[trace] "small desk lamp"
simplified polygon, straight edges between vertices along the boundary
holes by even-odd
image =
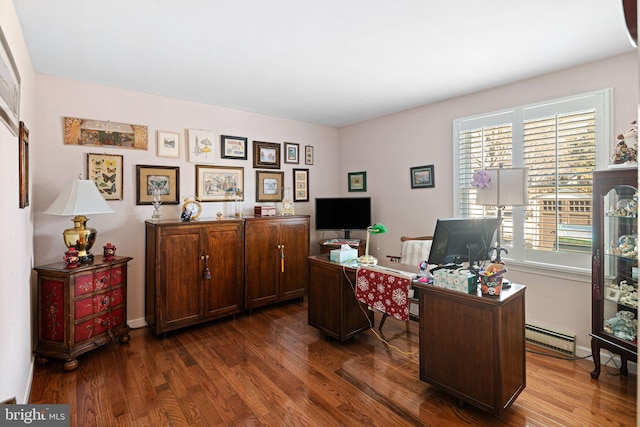
[[[97,230],[85,227],[88,220],[85,215],[89,214],[112,213],[113,211],[108,205],[93,180],[83,180],[79,178],[67,184],[55,200],[44,212],[45,214],[58,215],[76,215],[73,219],[74,227],[64,230],[63,237],[66,245],[69,249],[73,248],[78,251],[79,262],[93,261],[93,256],[89,251],[93,245],[97,234]]]
[[[382,234],[388,232],[387,228],[383,225],[378,223],[371,226],[367,227],[367,235],[366,244],[365,255],[360,256],[357,261],[361,264],[376,265],[378,261],[375,257],[369,255],[369,240],[370,234]]]
[[[501,252],[509,253],[506,249],[501,247],[500,240],[500,231],[502,224],[502,212],[506,206],[524,206],[528,204],[527,185],[527,180],[528,168],[513,168],[507,169],[501,167],[497,169],[489,169],[485,171],[489,174],[491,180],[487,180],[484,187],[479,186],[476,196],[476,205],[497,207],[498,223],[496,242],[496,257],[495,262],[501,263]]]

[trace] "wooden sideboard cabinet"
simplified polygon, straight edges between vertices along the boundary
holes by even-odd
[[[360,332],[368,330],[374,322],[374,312],[368,309],[367,305],[357,301],[354,288],[356,281],[356,268],[347,268],[343,270],[343,265],[339,263],[330,261],[327,253],[308,257],[309,273],[308,306],[308,324],[319,329],[327,336],[343,342],[352,338]]]
[[[245,254],[246,258],[245,277],[245,309],[250,310],[254,308],[292,299],[304,297],[307,287],[307,257],[309,253],[310,219],[308,215],[289,216],[251,217],[245,218]]]
[[[129,342],[129,328],[126,322],[127,308],[127,264],[133,258],[118,256],[109,261],[97,255],[92,263],[82,264],[75,268],[67,268],[64,262],[34,267],[38,275],[37,282],[37,342],[35,350],[38,363],[46,363],[50,357],[65,360],[64,369],[69,372],[78,366],[77,356],[102,346],[116,339],[123,343]]]
[[[525,347],[525,289],[523,285],[512,284],[510,289],[503,289],[500,297],[483,297],[480,293],[473,295],[415,282],[413,286],[419,296],[419,359],[420,379],[437,387],[455,396],[461,406],[468,403],[500,417],[526,386]]]
[[[244,228],[242,219],[222,220],[201,220],[186,222],[175,220],[146,220],[146,261],[145,276],[146,284],[145,319],[155,334],[165,333],[169,331],[241,312],[243,307],[244,263]]]

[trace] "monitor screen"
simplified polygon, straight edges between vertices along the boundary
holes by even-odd
[[[498,224],[498,218],[477,218],[473,219],[463,218],[453,218],[451,219],[438,219],[428,260],[428,264],[443,264],[468,262],[473,266],[476,262],[490,259],[489,249],[494,246]]]
[[[317,230],[330,230],[345,231],[345,237],[348,237],[348,230],[363,230],[372,225],[371,220],[371,198],[367,197],[338,197],[334,198],[315,198],[315,224]]]

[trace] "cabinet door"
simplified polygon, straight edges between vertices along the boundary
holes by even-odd
[[[203,280],[204,288],[204,317],[217,317],[227,314],[240,312],[242,308],[242,296],[244,261],[242,223],[233,223],[219,226],[206,227],[206,236],[207,248],[204,254],[209,256],[208,264],[211,274],[211,279]]]
[[[276,302],[278,294],[278,282],[280,271],[280,252],[278,248],[278,224],[274,221],[248,221],[246,225],[245,251],[246,261],[245,273],[246,281],[246,309]]]
[[[161,234],[162,244],[159,249],[160,255],[158,261],[162,267],[162,272],[159,285],[159,303],[156,309],[160,328],[174,328],[176,324],[193,322],[200,317],[200,305],[201,297],[200,293],[201,265],[201,234],[198,227],[180,227],[172,228],[166,227]]]
[[[309,253],[309,234],[308,221],[282,222],[280,232],[280,241],[284,246],[284,269],[280,266],[281,279],[279,293],[279,298],[286,299],[304,296],[307,285],[307,257]]]

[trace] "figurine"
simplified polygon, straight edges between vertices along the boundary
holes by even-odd
[[[110,243],[108,243],[104,246],[103,250],[104,258],[106,261],[110,261],[114,259],[116,251],[116,247]]]

